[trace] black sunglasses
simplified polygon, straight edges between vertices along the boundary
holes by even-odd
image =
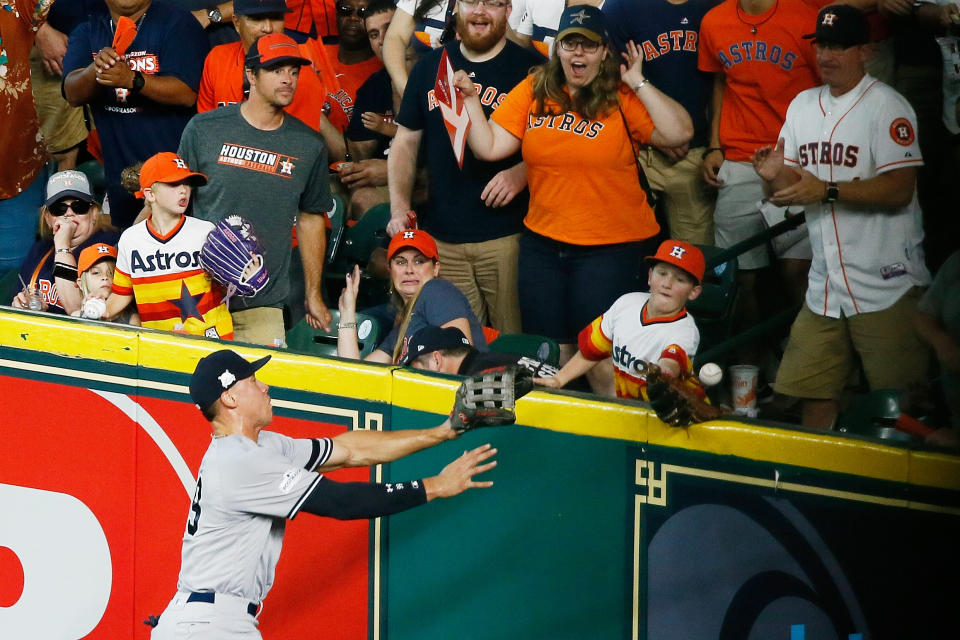
[[[68,209],[73,211],[77,215],[87,214],[91,207],[91,203],[81,200],[76,200],[71,203],[64,201],[59,201],[54,203],[48,207],[49,210],[54,217],[59,217],[65,215]]]
[[[348,5],[341,5],[337,5],[337,12],[339,16],[347,17],[355,15],[362,19],[365,17],[366,7],[355,8]]]

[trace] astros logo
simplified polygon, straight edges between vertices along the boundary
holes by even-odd
[[[173,160],[176,165],[177,168],[182,169],[188,169],[188,168],[185,162],[181,158],[177,157]]]
[[[403,239],[412,239],[416,236],[415,235],[413,231],[404,231],[403,234]]]
[[[684,248],[678,245],[674,245],[671,250],[670,256],[675,258],[682,259],[686,251]]]
[[[909,146],[914,142],[915,136],[912,124],[905,118],[897,118],[891,123],[889,131],[892,138],[895,142],[903,146]]]
[[[836,14],[827,12],[823,15],[822,25],[833,26],[835,18],[836,18]]]
[[[97,252],[101,254],[105,254],[109,253],[109,247],[101,245],[97,247]]]
[[[589,17],[583,9],[577,13],[571,16],[571,22],[575,22],[582,25],[584,21]]]

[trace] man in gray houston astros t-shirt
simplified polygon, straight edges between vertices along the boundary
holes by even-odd
[[[322,139],[304,123],[282,111],[293,99],[301,66],[310,62],[300,56],[295,41],[282,34],[269,34],[252,43],[244,67],[251,91],[247,101],[197,115],[188,124],[181,139],[179,153],[191,167],[209,177],[208,185],[194,193],[193,215],[215,223],[229,215],[238,214],[250,221],[261,244],[270,280],[264,289],[251,298],[235,298],[230,301],[237,341],[280,346],[284,338],[282,307],[290,288],[291,231],[296,220],[306,288],[307,320],[311,327],[329,329],[331,315],[321,298],[321,280],[326,241],[325,213],[334,207],[328,184],[327,149]]]
[[[448,420],[434,428],[390,431],[353,430],[331,438],[295,439],[263,429],[273,420],[269,388],[256,378],[256,372],[268,362],[271,355],[251,363],[229,349],[208,354],[198,362],[190,384],[190,396],[211,423],[212,439],[202,460],[184,531],[177,591],[155,624],[151,640],[169,640],[198,637],[221,640],[260,639],[257,616],[260,606],[272,586],[286,526],[300,511],[340,519],[367,519],[398,513],[437,498],[453,497],[469,489],[491,487],[492,481],[473,481],[473,477],[493,468],[495,451],[488,443],[465,452],[435,476],[402,483],[336,482],[321,474],[340,468],[382,464],[459,437]]]

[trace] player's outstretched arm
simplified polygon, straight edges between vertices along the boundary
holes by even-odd
[[[496,461],[486,462],[498,452],[488,443],[469,451],[466,451],[459,457],[447,465],[438,476],[425,478],[423,482],[426,492],[427,502],[436,498],[446,498],[458,495],[468,489],[475,488],[488,488],[494,485],[492,481],[474,481],[473,477],[489,470],[496,466]]]
[[[391,431],[371,431],[367,430],[349,431],[333,438],[333,451],[325,464],[315,470],[325,472],[344,467],[368,466],[393,461],[419,451],[456,438],[458,434],[451,428],[449,418],[434,428]]]

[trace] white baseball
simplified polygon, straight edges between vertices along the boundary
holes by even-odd
[[[101,318],[106,310],[106,302],[100,298],[89,298],[83,303],[81,311],[81,317],[89,319],[97,319]]]
[[[723,376],[723,370],[715,363],[711,362],[702,366],[699,372],[699,379],[704,386],[713,386],[719,383]]]

